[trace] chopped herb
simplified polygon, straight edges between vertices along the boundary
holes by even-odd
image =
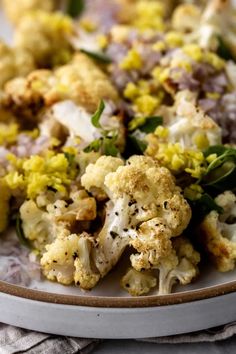
[[[67,152],[64,153],[64,154],[66,158],[68,161],[69,165],[72,165],[73,164],[75,159],[75,155],[71,154]]]
[[[91,58],[102,63],[104,63],[108,64],[112,62],[112,59],[105,54],[101,52],[95,52],[89,51],[85,49],[81,49],[81,52],[85,54]]]
[[[152,117],[148,117],[146,118],[146,122],[140,127],[138,128],[143,132],[144,132],[148,134],[154,132],[157,127],[161,125],[163,125],[163,117],[159,116],[154,116]]]
[[[217,37],[218,44],[217,53],[221,58],[223,58],[225,60],[234,60],[235,62],[235,58],[226,42],[223,39],[219,34]]]
[[[16,217],[16,221],[15,225],[16,231],[17,236],[21,244],[29,248],[31,248],[31,247],[30,243],[28,239],[26,239],[22,226],[22,221],[19,214]]]
[[[136,117],[130,121],[128,128],[129,131],[141,130],[140,131],[148,134],[149,133],[153,133],[158,126],[163,124],[163,117],[159,116],[151,116],[149,117]]]
[[[91,121],[93,125],[97,128],[101,128],[100,119],[105,108],[105,104],[103,100],[101,100],[99,104],[99,106],[95,113],[94,114],[91,118]]]
[[[126,152],[127,158],[130,156],[137,154],[138,155],[143,155],[143,154],[147,147],[147,143],[136,137],[132,135],[128,135],[127,139],[127,143]]]
[[[85,7],[85,1],[83,0],[68,0],[67,12],[68,14],[69,15],[74,18],[78,17],[84,11]]]
[[[193,217],[192,216],[191,224],[192,226],[197,225],[204,219],[207,214],[214,210],[222,214],[223,210],[223,209],[216,204],[214,200],[209,194],[205,193],[200,198],[194,201],[188,200],[189,203],[192,209],[192,213]]]
[[[97,139],[95,140],[87,146],[84,150],[84,152],[88,152],[86,153],[93,151],[98,152],[100,149],[102,145],[102,141],[101,139]]]
[[[113,132],[112,136],[109,135],[109,134],[104,137],[103,142],[103,151],[105,155],[110,156],[116,157],[118,155],[119,151],[116,146],[115,144],[117,140],[118,136],[119,135]]]

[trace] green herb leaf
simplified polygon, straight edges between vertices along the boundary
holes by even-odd
[[[71,154],[67,152],[64,153],[64,154],[66,158],[67,159],[70,166],[74,163],[75,159],[75,155]]]
[[[105,108],[105,104],[103,100],[101,100],[99,106],[97,110],[91,118],[91,121],[93,125],[97,128],[102,128],[100,123],[100,119],[103,112]]]
[[[234,60],[235,62],[235,58],[230,49],[228,45],[227,44],[219,34],[217,37],[218,44],[217,53],[221,58],[222,58],[226,60]]]
[[[205,149],[204,156],[207,157],[210,155],[215,154],[218,156],[222,155],[227,149],[228,148],[223,145],[213,145],[215,146],[210,146],[206,151]]]
[[[112,59],[105,54],[101,52],[94,52],[83,49],[81,49],[81,52],[85,54],[91,58],[97,61],[101,61],[100,62],[108,64],[112,62]]]
[[[128,153],[128,156],[131,156],[135,154],[139,155],[143,155],[146,149],[148,144],[140,139],[132,135],[129,135],[127,139],[127,146],[126,153]]]
[[[88,153],[89,152],[93,151],[97,152],[101,149],[102,143],[103,138],[101,138],[96,140],[95,140],[91,143],[85,148],[84,149],[83,151]]]
[[[15,223],[16,233],[18,238],[21,244],[29,248],[31,248],[31,246],[29,240],[25,238],[24,232],[22,226],[22,221],[19,214],[17,214],[16,217],[16,225]]]
[[[84,10],[85,6],[85,1],[83,0],[68,0],[67,12],[68,14],[69,15],[74,18],[78,17]]]
[[[192,214],[193,216],[191,222],[192,225],[199,225],[199,224],[205,217],[207,215],[212,211],[214,210],[218,212],[218,213],[222,213],[223,209],[216,204],[214,200],[209,194],[205,193],[200,198],[194,201],[188,200],[189,203],[192,209]]]
[[[116,157],[118,155],[119,151],[115,144],[117,140],[118,135],[117,134],[113,134],[113,136],[106,136],[103,141],[103,151],[105,155],[110,156]]]
[[[144,132],[148,134],[154,132],[155,130],[158,126],[163,125],[163,117],[159,116],[151,116],[153,117],[148,117],[146,118],[146,122],[140,127],[138,128],[143,132]]]
[[[206,173],[203,177],[201,183],[204,187],[208,187],[211,191],[216,190],[219,192],[222,192],[228,189],[235,191],[236,189],[236,148],[227,147],[222,145],[216,145],[218,146],[213,146],[208,149],[205,153],[206,157],[212,154],[216,154],[217,157],[210,163],[207,169]]]

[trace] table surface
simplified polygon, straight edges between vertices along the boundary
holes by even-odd
[[[98,345],[93,352],[93,354],[152,354],[156,353],[165,354],[232,354],[236,353],[236,335],[232,338],[224,341],[222,341],[211,343],[204,343],[182,344],[163,344],[143,343],[138,341],[132,340],[107,340]]]

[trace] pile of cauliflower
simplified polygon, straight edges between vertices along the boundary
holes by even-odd
[[[117,0],[108,4],[106,11],[102,0],[87,1],[76,14],[75,0],[63,7],[69,13],[63,13],[55,0],[40,1],[30,0],[19,1],[17,9],[13,1],[3,0],[3,8],[15,29],[12,48],[1,41],[0,46],[0,234],[4,233],[11,225],[15,225],[20,241],[29,247],[29,257],[36,257],[46,279],[65,285],[74,285],[86,290],[93,289],[114,267],[127,270],[121,274],[120,286],[132,296],[151,294],[165,295],[174,291],[175,284],[188,285],[201,274],[200,260],[208,255],[219,271],[233,271],[236,263],[236,198],[235,194],[236,152],[232,127],[236,118],[235,82],[236,74],[234,32],[234,15],[229,1],[212,0],[209,5],[202,2],[135,0]],[[229,106],[221,108],[227,100]]]

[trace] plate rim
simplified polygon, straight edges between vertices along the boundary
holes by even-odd
[[[40,290],[32,289],[17,285],[11,284],[0,280],[0,292],[20,298],[47,303],[52,303],[62,305],[83,306],[88,307],[111,308],[138,308],[157,307],[181,304],[212,298],[236,292],[236,280],[219,285],[212,286],[205,288],[176,293],[168,295],[151,295],[136,297],[113,297],[81,295],[70,295],[54,293]]]

